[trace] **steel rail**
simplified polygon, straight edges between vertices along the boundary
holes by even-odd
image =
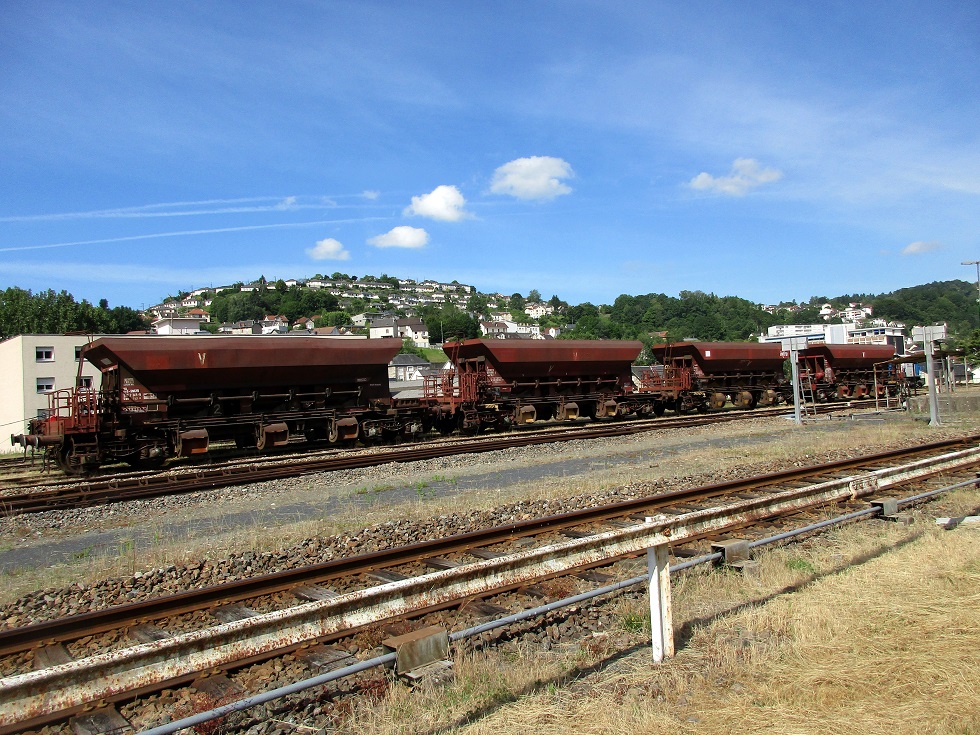
[[[0,495],[0,518],[23,514],[88,507],[114,502],[216,489],[239,484],[281,479],[319,472],[364,468],[381,464],[410,462],[462,454],[483,453],[502,449],[585,439],[634,435],[662,429],[697,426],[743,420],[785,412],[784,408],[768,413],[738,412],[637,423],[625,423],[599,427],[552,430],[533,434],[485,437],[444,444],[365,454],[300,460],[291,463],[257,467],[251,464],[238,464],[224,467],[189,469],[174,473],[169,471],[132,478],[99,480],[46,491],[5,495]],[[828,406],[827,411],[840,409]]]
[[[77,708],[137,689],[163,685],[199,672],[217,669],[254,656],[309,642],[349,629],[411,614],[438,604],[466,599],[630,554],[827,503],[856,499],[909,481],[975,466],[980,460],[980,447],[956,452],[796,488],[671,517],[653,516],[636,525],[466,564],[261,615],[11,677],[0,680],[0,727],[14,725],[41,715]]]
[[[891,461],[916,455],[940,452],[976,443],[980,435],[968,438],[932,443],[908,449],[896,450],[820,465],[795,468],[767,475],[668,492],[540,518],[526,520],[358,555],[235,581],[215,586],[189,590],[165,597],[126,604],[6,630],[0,631],[0,655],[14,654],[53,642],[64,642],[120,628],[138,621],[160,619],[289,590],[302,585],[314,584],[474,548],[488,546],[522,537],[625,516],[712,497],[742,492],[763,486],[804,479],[818,474],[837,473],[872,464]]]
[[[143,731],[136,735],[170,735],[184,729],[316,687],[369,669],[394,664],[396,653],[390,653],[296,682],[292,683]],[[635,586],[649,584],[649,574],[636,576],[479,624],[466,629],[449,633],[449,642],[455,642],[546,614],[553,611],[585,602]],[[872,507],[750,542],[750,548],[756,548],[862,518],[881,515],[881,507]],[[725,555],[721,552],[715,552],[670,565],[669,571],[671,575],[704,563],[721,561]],[[945,492],[970,485],[977,486],[978,480],[974,479],[898,500],[898,506],[930,498]]]

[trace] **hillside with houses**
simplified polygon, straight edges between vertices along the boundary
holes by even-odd
[[[572,307],[556,295],[545,301],[535,289],[528,294],[482,293],[469,284],[396,278],[388,275],[358,277],[336,272],[330,278],[319,274],[311,278],[268,281],[264,279],[215,288],[200,288],[166,299],[146,311],[154,332],[165,334],[206,332],[230,334],[309,334],[402,339],[408,347],[423,349],[453,338],[545,339],[570,338],[639,339],[647,343],[687,339],[718,340],[776,339],[803,334],[830,333],[834,339],[895,341],[905,333],[905,325],[946,321],[953,335],[968,336],[978,323],[975,286],[963,281],[929,284],[878,296],[862,294],[833,298],[815,297],[806,302],[786,302],[776,305],[757,304],[734,296],[720,297],[698,291],[682,291],[677,298],[657,293],[635,296],[623,294],[610,305],[579,304]]]
[[[480,294],[471,286],[457,282],[419,281],[384,276],[359,278],[337,273],[331,278],[320,276],[303,280],[258,281],[215,288],[200,288],[168,298],[145,311],[157,334],[183,334],[201,331],[229,334],[283,334],[292,333],[366,336],[370,338],[401,338],[421,348],[444,341],[449,324],[453,336],[489,335],[501,338],[556,338],[562,330],[552,317],[568,305],[554,297],[546,304],[535,291],[526,300],[522,295]]]
[[[398,338],[405,343],[404,351],[418,354],[454,339],[478,337],[508,339],[638,339],[649,345],[657,342],[686,340],[715,341],[774,340],[792,336],[859,342],[885,341],[901,345],[910,326],[947,323],[950,346],[980,347],[978,285],[958,280],[914,286],[883,295],[856,294],[771,305],[754,303],[738,297],[683,290],[677,297],[664,294],[621,295],[611,304],[569,304],[556,295],[545,301],[535,289],[526,294],[482,293],[466,283],[336,274],[330,276],[270,281],[262,277],[253,282],[201,288],[171,296],[141,313],[123,306],[112,308],[102,299],[97,306],[64,292],[32,292],[12,286],[0,292],[0,331],[4,338],[20,334],[104,333],[214,334],[310,334],[354,338]]]

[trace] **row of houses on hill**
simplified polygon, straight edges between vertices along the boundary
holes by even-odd
[[[822,304],[819,311],[820,318],[826,321],[839,317],[843,322],[861,322],[871,317],[874,309],[871,305],[852,302],[845,308],[839,309],[828,303]],[[762,305],[761,309],[774,315],[777,311],[784,310],[795,313],[809,306],[792,304],[788,306],[768,305]]]
[[[427,305],[441,305],[452,304],[462,308],[475,289],[470,285],[457,283],[445,283],[429,280],[419,282],[412,279],[399,279],[397,290],[391,282],[363,281],[336,279],[313,278],[283,280],[287,288],[296,287],[327,291],[338,298],[341,308],[347,308],[357,299],[369,303],[386,301],[390,308],[408,311]],[[195,289],[182,299],[172,298],[146,309],[146,313],[152,318],[168,318],[182,316],[200,316],[200,314],[191,314],[189,310],[206,310],[211,304],[216,293],[236,288],[235,285]],[[250,292],[274,287],[270,283],[254,282],[236,287],[240,292]]]

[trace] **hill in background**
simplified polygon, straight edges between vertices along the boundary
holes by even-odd
[[[980,325],[976,284],[961,280],[950,280],[905,288],[886,294],[848,294],[835,297],[815,296],[805,303],[786,303],[766,307],[736,296],[718,296],[698,291],[683,291],[676,297],[660,293],[632,296],[623,293],[610,305],[579,304],[571,307],[554,296],[550,303],[560,304],[557,313],[545,318],[551,323],[565,327],[562,338],[607,339],[641,339],[646,342],[692,339],[707,341],[746,341],[778,324],[798,324],[843,321],[839,318],[823,319],[821,309],[825,303],[842,310],[852,303],[871,307],[873,319],[904,323],[907,327],[947,322],[952,342],[964,342]],[[0,293],[0,338],[27,333],[61,333],[75,331],[113,333],[141,327],[137,313],[127,307],[108,308],[104,300],[96,307],[85,301],[76,302],[70,294],[48,291],[37,294],[13,286]],[[473,337],[479,319],[488,317],[496,295],[473,294],[464,309],[453,306],[420,308],[419,315],[427,322],[453,326],[447,333]],[[274,289],[239,294],[259,313],[280,314],[284,299],[317,295],[312,289]],[[339,323],[349,323],[349,313],[327,311]],[[328,304],[304,304],[311,312]],[[541,298],[536,290],[527,299]],[[339,309],[334,298],[329,308]]]

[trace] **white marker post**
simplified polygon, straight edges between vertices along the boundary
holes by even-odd
[[[673,636],[671,590],[669,570],[668,544],[664,543],[647,549],[651,622],[651,635],[652,655],[654,663],[662,663],[664,659],[673,657],[675,652]],[[647,522],[655,520],[648,517]]]

